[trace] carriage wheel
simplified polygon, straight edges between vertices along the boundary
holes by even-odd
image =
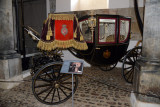
[[[123,60],[122,69],[122,74],[126,82],[131,83],[133,83],[134,70],[135,62],[137,61],[138,57],[142,56],[141,55],[141,51],[142,47],[136,47],[132,49],[128,51],[128,52],[124,58]]]
[[[116,63],[108,65],[103,66],[99,66],[99,68],[103,71],[109,71],[115,68],[118,62],[116,62]]]
[[[62,103],[69,99],[72,95],[72,75],[70,74],[61,74],[60,72],[62,65],[61,61],[60,63],[50,63],[41,68],[40,70],[36,72],[35,76],[33,77],[32,84],[32,89],[33,93],[37,100],[45,104],[52,105],[54,105]],[[78,79],[76,75],[74,77],[74,92],[76,91],[78,83]]]

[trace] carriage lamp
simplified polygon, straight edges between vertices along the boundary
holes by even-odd
[[[93,38],[94,27],[96,27],[96,18],[92,15],[94,15],[94,11],[92,10],[90,15],[92,16],[89,18],[88,19],[88,26],[90,27],[92,34],[92,40]]]

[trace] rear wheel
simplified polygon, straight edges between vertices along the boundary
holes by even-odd
[[[137,60],[141,55],[141,51],[142,47],[136,47],[132,49],[128,51],[128,52],[124,58],[123,60],[122,69],[122,74],[126,82],[131,83],[133,83],[134,69],[135,63]]]
[[[115,68],[117,64],[117,61],[116,63],[103,66],[99,66],[99,68],[103,71],[109,71]]]
[[[70,74],[61,74],[60,72],[62,65],[61,61],[60,63],[50,63],[41,68],[39,71],[37,71],[33,78],[32,85],[32,89],[33,93],[37,100],[45,104],[52,105],[54,105],[62,103],[69,99],[72,95],[72,75]],[[76,75],[74,77],[74,92],[76,91],[78,83],[78,79]]]

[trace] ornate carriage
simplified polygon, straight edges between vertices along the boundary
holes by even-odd
[[[132,59],[136,56],[137,59],[139,52],[136,50],[140,48],[135,48],[127,52],[128,44],[129,46],[131,23],[131,18],[121,16],[117,15],[106,15],[98,14],[91,16],[84,16],[78,19],[74,14],[50,14],[46,21],[44,23],[42,34],[40,39],[36,37],[33,33],[30,28],[26,29],[31,36],[39,40],[38,43],[38,48],[44,51],[45,55],[35,61],[35,63],[39,62],[41,63],[33,67],[33,71],[34,75],[32,85],[33,94],[40,102],[51,105],[58,104],[63,102],[70,98],[72,94],[72,88],[71,90],[72,80],[70,74],[61,74],[60,72],[63,62],[61,58],[62,53],[58,50],[64,49],[68,49],[73,55],[86,61],[91,65],[95,65],[99,67],[103,70],[108,71],[114,68],[119,60],[124,56],[123,70],[122,70],[125,79],[130,83],[131,76],[128,80],[128,75],[124,75],[131,71],[134,66],[135,60]],[[78,80],[77,75],[74,78],[74,92],[76,91]],[[128,64],[127,60],[128,58],[130,62]],[[124,55],[127,53],[127,56]]]

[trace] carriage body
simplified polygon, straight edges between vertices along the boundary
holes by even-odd
[[[129,43],[130,37],[131,19],[132,18],[129,18],[117,15],[98,15],[98,14],[94,16],[96,19],[96,27],[94,28],[93,37],[90,29],[88,26],[88,20],[90,16],[86,16],[79,18],[79,24],[85,41],[86,41],[88,48],[88,50],[83,50],[85,51],[79,50],[81,51],[76,50],[78,58],[82,58],[92,65],[101,66],[110,65],[118,62],[126,53]]]

